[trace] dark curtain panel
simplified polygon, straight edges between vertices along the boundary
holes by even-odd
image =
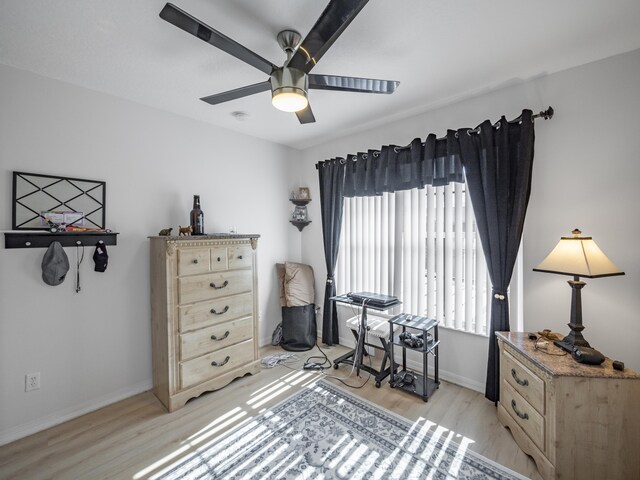
[[[502,117],[497,128],[487,121],[480,125],[480,134],[471,133],[466,129],[457,130],[460,152],[477,225],[493,289],[492,296],[486,388],[485,396],[496,403],[499,399],[499,361],[497,343],[494,332],[510,330],[507,292],[521,239],[526,211],[530,195],[534,147],[534,128],[531,110],[524,110],[520,122],[509,123]]]
[[[345,162],[342,158],[318,163],[320,193],[321,215],[323,231],[323,237],[327,274],[324,300],[322,334],[322,342],[328,345],[339,344],[338,320],[336,306],[329,298],[336,295],[334,276],[338,252],[343,210],[344,196]]]

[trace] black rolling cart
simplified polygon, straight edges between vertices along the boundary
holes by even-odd
[[[439,386],[438,359],[439,340],[438,335],[438,321],[430,318],[406,314],[400,314],[389,320],[390,332],[390,371],[395,372],[397,368],[394,357],[394,348],[402,347],[402,369],[390,378],[390,387],[399,388],[419,396],[426,402]],[[407,370],[406,361],[406,350],[418,351],[422,356],[422,373],[418,374]],[[428,374],[428,358],[430,354],[434,356],[434,375],[431,379]],[[422,344],[417,343],[415,338],[402,341],[407,334],[422,335]]]

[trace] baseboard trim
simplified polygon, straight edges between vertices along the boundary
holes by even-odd
[[[137,384],[72,407],[20,425],[6,429],[0,433],[0,446],[4,445],[47,429],[96,410],[138,394],[150,390],[153,386],[151,380],[146,380]]]
[[[272,335],[268,335],[258,340],[259,344],[258,343],[258,348],[261,348],[266,346],[271,345],[272,339]]]

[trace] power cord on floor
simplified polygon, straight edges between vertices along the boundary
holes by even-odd
[[[309,370],[322,370],[327,369],[331,367],[331,362],[326,353],[322,350],[318,344],[316,339],[315,345],[323,356],[311,356],[306,359],[302,369]],[[323,361],[319,362],[312,361],[314,359],[320,359]]]
[[[327,374],[323,371],[331,368],[332,363],[326,354],[319,345],[316,338],[315,345],[323,356],[313,355],[307,358],[301,369],[309,371],[316,372],[322,376],[336,380],[348,387],[355,389],[363,388],[369,381],[372,376],[370,372],[364,371],[368,374],[366,380],[360,385],[351,385],[345,381],[351,377],[357,368],[354,361],[348,376],[342,377]],[[266,368],[272,368],[278,365],[281,365],[291,370],[297,371],[300,368],[291,366],[299,358],[293,354],[283,353],[268,356],[262,359],[262,366]],[[354,360],[362,357],[361,349],[364,349],[364,344],[367,340],[366,337],[364,342],[362,342],[362,346],[356,341],[354,352]],[[368,336],[368,332],[363,332],[361,326],[362,322],[358,322],[358,338],[362,335]],[[367,355],[369,358],[369,369],[372,369],[371,355]],[[291,358],[294,361],[286,361]],[[322,361],[312,361],[318,359]]]

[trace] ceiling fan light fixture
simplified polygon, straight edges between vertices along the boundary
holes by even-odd
[[[279,93],[273,92],[272,101],[272,105],[278,109],[285,112],[296,112],[305,109],[308,105],[308,100],[304,93],[299,91],[281,91],[286,89],[281,89]]]
[[[308,88],[308,83],[307,74],[297,69],[284,67],[273,71],[271,76],[272,96],[272,105],[281,111],[290,112],[295,112],[303,110],[308,106],[307,92]]]

